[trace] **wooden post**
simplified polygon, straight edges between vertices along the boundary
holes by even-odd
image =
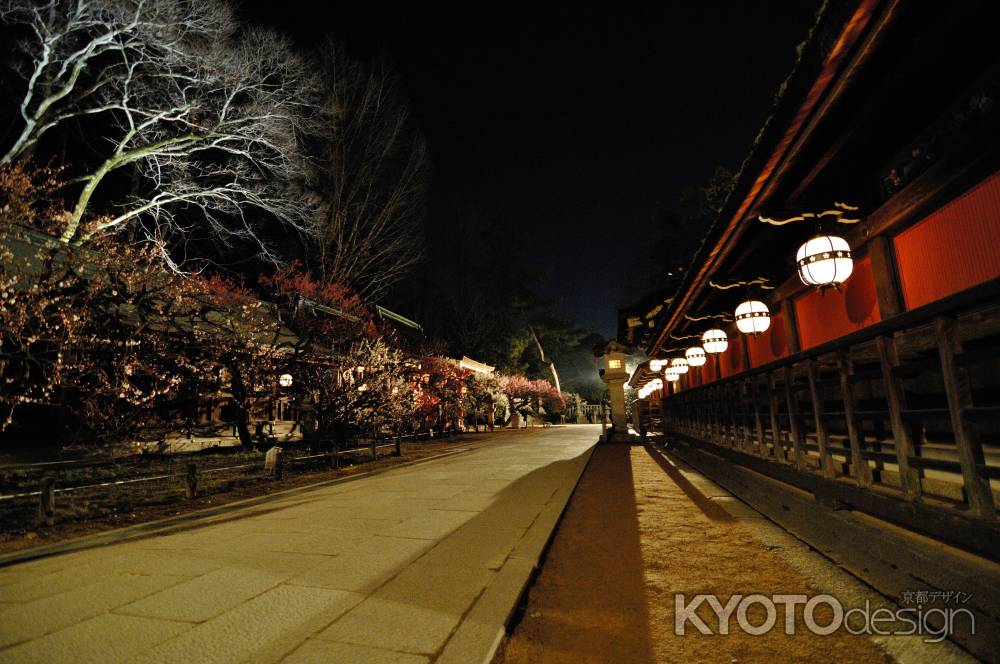
[[[797,470],[805,470],[805,466],[802,448],[802,436],[797,396],[794,387],[792,365],[784,366],[784,384],[789,423],[789,436],[793,453],[793,460]]]
[[[396,457],[401,456],[401,436],[397,428],[395,439],[395,453]]]
[[[283,475],[283,464],[284,460],[282,447],[274,446],[268,450],[265,456],[265,472],[269,472],[274,479],[280,480]]]
[[[377,439],[376,432],[373,431],[372,436],[372,441],[370,446],[370,450],[372,457],[373,461],[377,459]]]
[[[897,274],[894,254],[891,240],[884,235],[870,238],[867,244],[867,249],[871,264],[876,297],[879,308],[880,316],[882,320],[901,314],[905,309]]]
[[[807,366],[807,373],[814,418],[818,446],[819,450],[821,475],[832,478],[836,475],[828,449],[828,431],[823,415],[823,409],[817,384],[818,378],[818,373],[815,360],[811,359],[806,362]]]
[[[749,446],[749,439],[745,425],[745,411],[744,391],[745,383],[741,382],[733,384],[730,391],[731,397],[734,434],[734,447],[745,451]]]
[[[913,453],[912,433],[901,415],[905,407],[905,395],[901,381],[894,374],[894,369],[900,364],[895,341],[892,337],[878,336],[876,340],[892,431],[903,496],[906,500],[913,501],[919,500],[922,490],[918,468],[911,467],[909,458]]]
[[[186,495],[188,499],[193,499],[197,497],[197,468],[195,463],[188,463],[186,470]]]
[[[953,317],[942,317],[934,321],[941,363],[943,380],[967,499],[970,509],[975,516],[982,518],[992,518],[996,513],[989,479],[980,474],[978,466],[986,463],[977,427],[964,416],[965,410],[974,406],[967,368],[956,363],[956,356],[962,354],[962,345],[957,322]]]
[[[748,379],[751,396],[753,410],[754,424],[754,429],[757,446],[757,452],[759,456],[763,457],[767,456],[766,444],[764,440],[763,426],[759,398],[758,382],[756,378]]]
[[[54,515],[55,501],[54,496],[55,478],[50,476],[43,476],[40,481],[39,512],[40,521],[47,526],[52,526],[54,523]]]
[[[856,412],[856,402],[851,381],[853,366],[846,350],[841,350],[837,354],[841,390],[844,407],[845,417],[851,453],[851,460],[855,478],[860,487],[869,488],[872,483],[872,473],[867,461],[863,456],[862,447],[862,430]]]
[[[775,386],[774,375],[773,371],[767,373],[767,382],[769,409],[772,435],[773,454],[778,462],[784,462],[786,458],[784,447],[781,437],[781,432],[778,417],[778,412],[777,391]]]

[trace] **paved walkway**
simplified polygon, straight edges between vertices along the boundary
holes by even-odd
[[[583,469],[600,429],[593,425],[500,433],[471,451],[369,477],[291,495],[231,513],[202,527],[0,569],[0,662],[296,662],[476,662],[492,655],[508,618]]]

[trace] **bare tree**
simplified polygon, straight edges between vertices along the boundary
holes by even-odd
[[[398,90],[398,85],[385,60],[370,65],[353,60],[338,47],[329,43],[319,55],[319,72],[325,86],[321,131],[315,136],[317,165],[311,185],[319,199],[317,226],[319,234],[316,270],[324,281],[348,284],[367,299],[375,299],[410,271],[421,258],[422,226],[430,168],[424,137],[412,128],[409,112]]]
[[[554,361],[546,357],[544,350],[538,335],[533,326],[529,324],[528,329],[536,346],[539,356],[540,362],[548,367],[552,375],[555,388],[557,392],[562,393],[559,377]]]
[[[302,178],[298,133],[311,110],[309,69],[273,34],[255,29],[237,35],[233,16],[225,5],[209,0],[51,0],[40,5],[30,0],[0,0],[0,16],[6,22],[24,25],[31,36],[19,46],[27,63],[25,96],[19,105],[24,128],[3,158],[4,162],[26,157],[46,132],[73,118],[107,114],[101,125],[110,149],[97,164],[77,180],[83,185],[67,216],[61,239],[78,244],[137,222],[149,238],[164,250],[196,229],[221,240],[248,239],[256,241],[265,256],[273,257],[253,218],[274,217],[299,230],[308,230],[312,210],[305,196],[289,194],[288,187]],[[93,196],[112,173],[131,165],[149,185],[107,214],[92,211]],[[177,217],[177,210],[193,208],[201,214]]]

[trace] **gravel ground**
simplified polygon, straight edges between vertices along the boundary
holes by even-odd
[[[780,625],[763,636],[749,636],[735,627],[729,635],[701,635],[689,625],[685,636],[674,635],[674,594],[717,594],[723,603],[733,594],[820,593],[798,569],[759,541],[751,532],[715,502],[705,497],[676,470],[664,466],[642,446],[602,445],[597,448],[557,532],[541,572],[528,597],[521,621],[505,644],[501,660],[510,664],[528,662],[760,662],[767,661],[875,663],[891,661],[881,647],[866,637],[854,637],[842,631],[823,637],[802,630],[801,621],[795,635],[786,635]],[[747,613],[752,624],[763,623],[764,613],[757,604]],[[711,627],[718,624],[705,604],[696,611]],[[818,609],[815,620],[822,625],[830,619]]]

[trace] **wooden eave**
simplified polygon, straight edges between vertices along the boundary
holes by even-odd
[[[669,334],[677,328],[723,262],[735,249],[749,225],[755,221],[756,214],[781,183],[824,117],[843,94],[853,76],[867,60],[894,17],[899,0],[860,0],[854,10],[841,26],[829,52],[823,57],[816,34],[823,34],[823,20],[838,20],[828,15],[822,17],[770,120],[763,130],[757,146],[746,162],[734,189],[693,264],[697,266],[679,291],[669,312],[663,319],[646,351],[647,356],[653,357]]]

